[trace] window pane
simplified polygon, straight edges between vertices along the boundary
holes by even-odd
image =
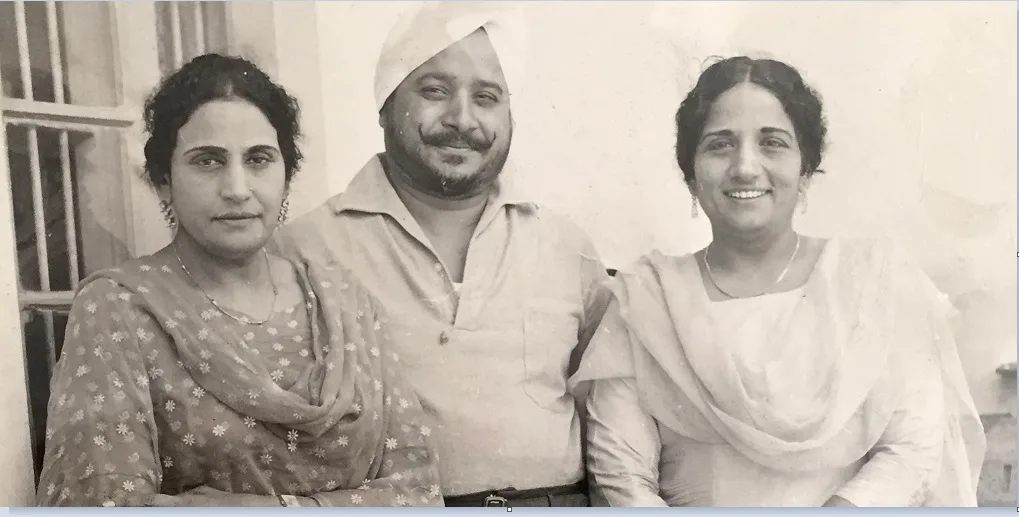
[[[44,2],[25,2],[25,15],[32,86],[32,95],[27,97],[25,84],[22,80],[14,2],[0,2],[0,67],[0,74],[3,78],[3,92],[5,96],[16,98],[32,98],[39,101],[54,102],[54,80],[51,69],[50,48],[47,29],[46,6]]]
[[[168,75],[178,68],[175,59],[175,53],[179,50],[180,65],[198,56],[208,53],[221,53],[226,51],[225,6],[222,2],[157,2],[156,7],[159,68],[163,76]]]
[[[116,106],[118,102],[114,74],[113,60],[115,55],[111,36],[113,32],[108,2],[56,2],[59,64],[57,68],[61,76],[65,102],[91,106]],[[55,102],[53,67],[45,2],[25,2],[25,17],[33,101]],[[21,99],[28,98],[21,71],[14,2],[0,0],[0,73],[3,96]]]
[[[112,36],[116,33],[112,17],[113,2],[69,1],[57,3],[61,16],[61,33],[67,90],[69,94],[67,102],[80,105],[95,106],[116,106],[120,104],[119,89],[115,73],[115,58],[117,54]]]
[[[70,273],[72,259],[69,255],[68,226],[72,224],[75,235],[75,250],[81,250],[81,233],[77,230],[79,223],[77,215],[73,213],[68,218],[64,206],[64,191],[61,155],[60,131],[48,128],[37,128],[36,136],[38,144],[42,198],[42,211],[47,249],[47,264],[43,265],[49,274],[50,290],[57,291],[74,290]],[[17,248],[18,266],[22,290],[42,290],[38,252],[39,246],[35,223],[36,208],[33,201],[30,137],[28,127],[8,125],[7,136]],[[71,181],[71,198],[77,206],[77,169],[72,150],[91,137],[87,134],[68,133]],[[79,272],[84,268],[79,252],[74,261]]]
[[[23,333],[25,340],[25,348],[29,394],[30,413],[32,432],[36,483],[40,472],[45,444],[46,413],[50,390],[51,369],[49,363],[49,353],[45,318],[39,313],[33,313],[23,317]],[[61,350],[67,321],[67,314],[53,313],[54,340],[58,357]]]

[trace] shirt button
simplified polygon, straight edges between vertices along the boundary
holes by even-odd
[[[443,331],[440,335],[439,340],[440,345],[444,345],[448,343],[449,341],[449,336],[447,331]]]

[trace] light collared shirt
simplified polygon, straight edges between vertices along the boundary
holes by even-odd
[[[469,246],[462,285],[458,290],[422,229],[401,201],[385,173],[380,156],[373,157],[354,178],[347,190],[284,228],[276,240],[283,252],[314,261],[332,262],[350,269],[391,314],[391,331],[406,372],[437,427],[432,434],[438,456],[444,495],[451,496],[504,488],[524,489],[572,484],[584,477],[579,417],[574,398],[566,391],[568,370],[596,329],[609,299],[602,285],[608,276],[589,238],[578,226],[521,196],[509,183],[511,172],[505,169],[489,198]]]

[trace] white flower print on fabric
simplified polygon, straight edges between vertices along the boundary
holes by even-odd
[[[324,506],[363,506],[442,505],[434,457],[427,443],[423,412],[417,400],[397,393],[409,393],[390,356],[383,325],[357,326],[356,319],[384,322],[374,301],[348,281],[327,280],[312,268],[302,270],[302,283],[320,287],[308,309],[304,302],[280,312],[263,329],[221,318],[199,293],[191,293],[174,265],[147,257],[139,265],[97,275],[85,281],[71,311],[63,353],[55,371],[48,418],[46,452],[37,503],[46,506],[142,506],[155,492],[172,493],[200,485],[255,494],[291,493],[313,497]],[[360,375],[348,382],[356,403],[334,415],[313,404],[280,401],[319,397],[322,386],[335,386],[351,362]],[[309,367],[323,372],[312,385],[304,373]],[[344,488],[338,481],[353,478],[366,482]],[[393,397],[398,403],[387,409],[383,397]],[[326,311],[328,319],[314,319],[318,311]],[[382,426],[371,417],[385,413]],[[372,452],[366,456],[351,457],[353,451]]]

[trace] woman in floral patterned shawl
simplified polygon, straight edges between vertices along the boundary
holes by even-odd
[[[72,308],[62,355],[54,374],[38,503],[43,506],[344,506],[442,505],[435,460],[427,443],[429,430],[419,403],[398,372],[399,356],[389,345],[386,316],[349,273],[325,264],[292,263],[267,253],[263,247],[286,214],[288,187],[300,161],[298,103],[254,65],[240,58],[206,55],[192,61],[166,80],[146,105],[146,170],[161,199],[161,207],[175,233],[172,244],[156,253],[89,276],[83,283]]]

